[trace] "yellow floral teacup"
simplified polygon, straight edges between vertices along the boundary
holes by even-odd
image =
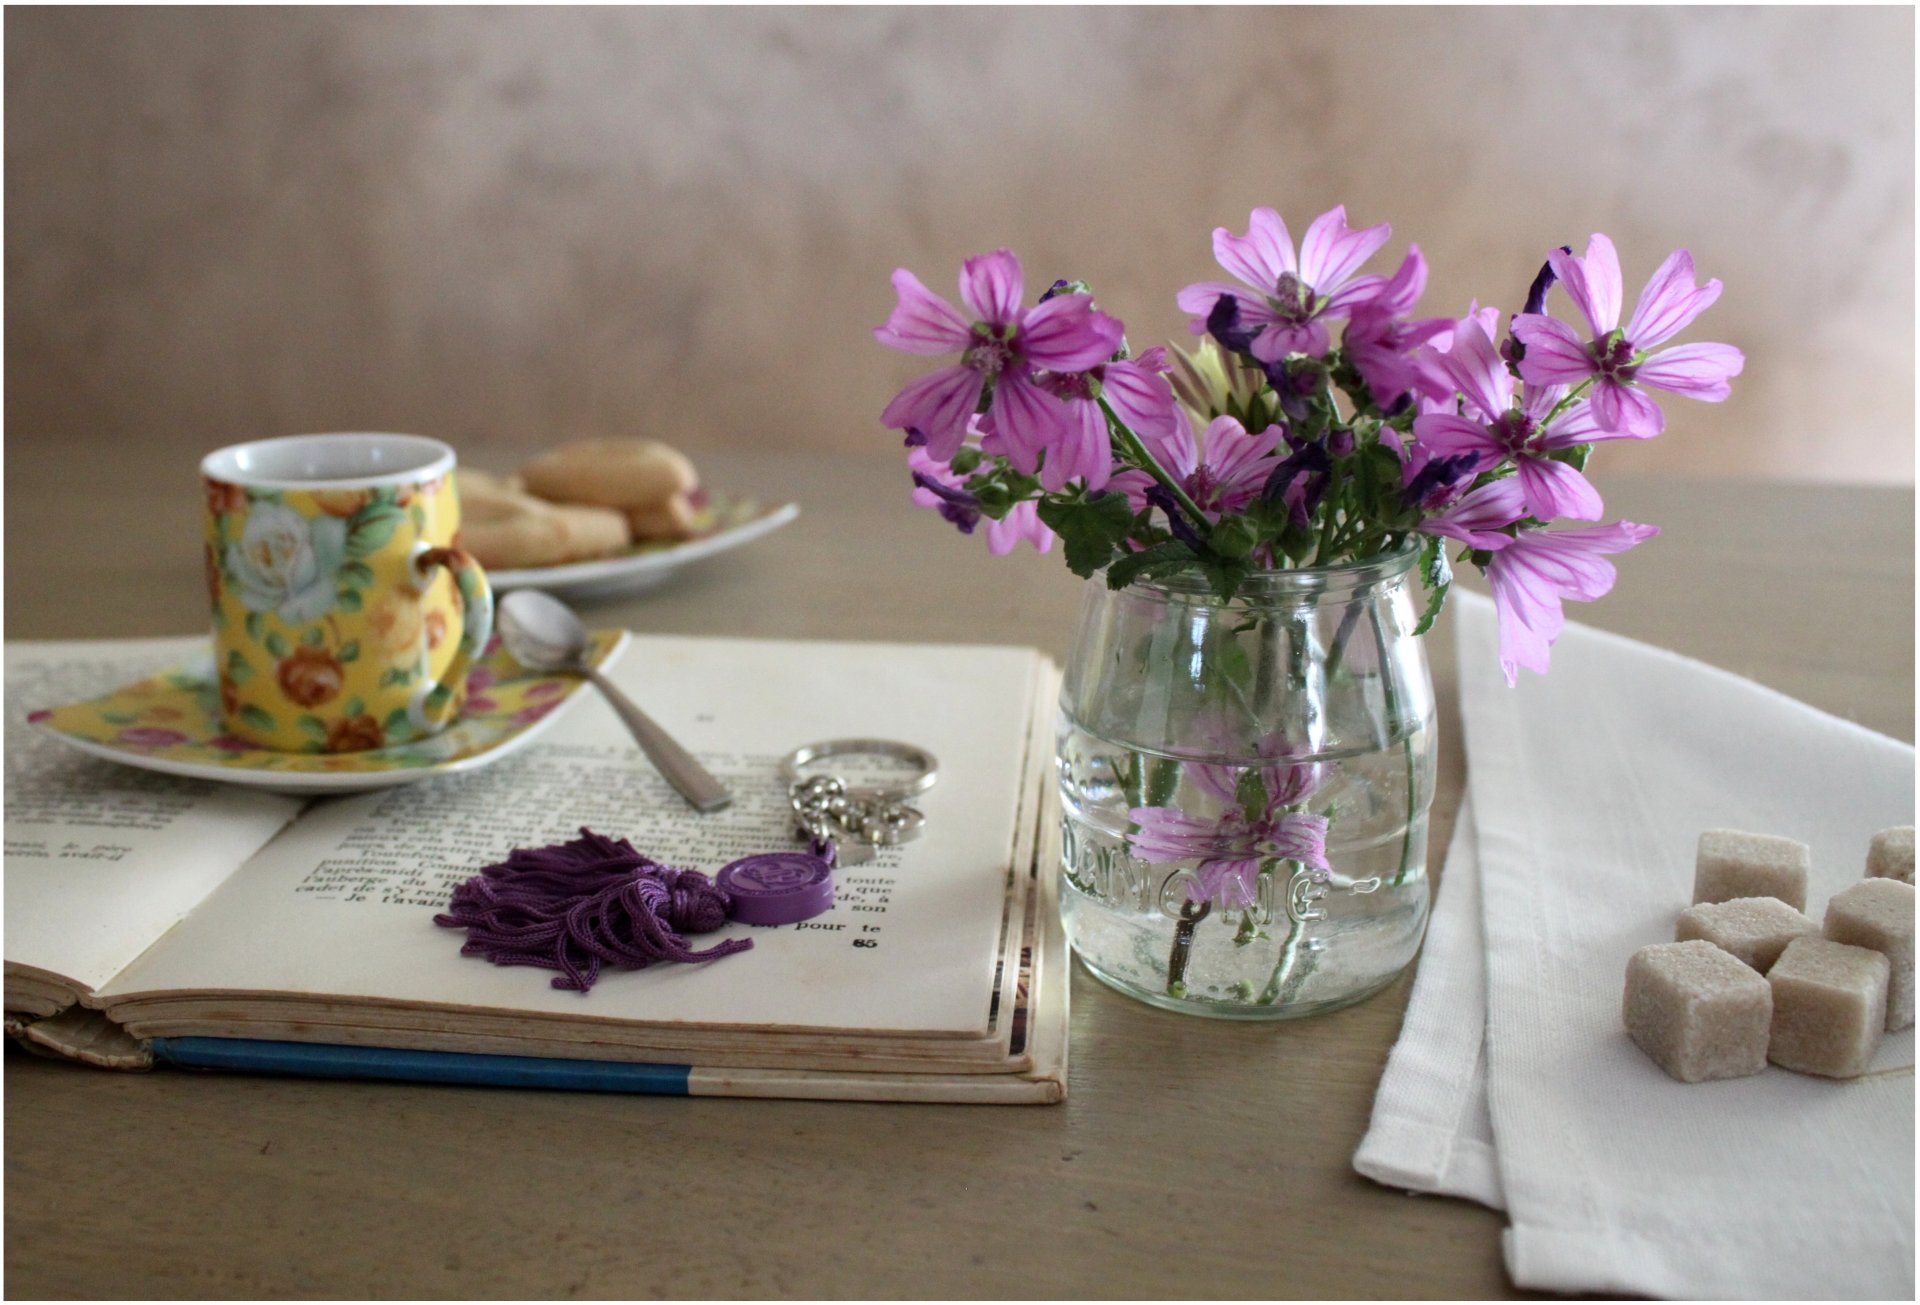
[[[330,434],[265,440],[222,449],[204,458],[206,564],[223,719],[233,737],[280,751],[353,752],[406,743],[437,733],[461,713],[468,670],[492,634],[492,598],[482,569],[453,545],[459,522],[452,449],[436,440],[397,434]]]

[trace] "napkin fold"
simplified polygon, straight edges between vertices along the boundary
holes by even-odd
[[[1676,915],[1691,899],[1694,845],[1701,829],[1727,827],[1794,836],[1814,850],[1808,913],[1819,919],[1830,896],[1860,878],[1871,833],[1913,820],[1914,750],[1714,667],[1571,623],[1555,647],[1553,673],[1508,688],[1497,667],[1495,610],[1485,598],[1461,592],[1456,616],[1469,786],[1401,1036],[1390,1058],[1355,1168],[1383,1183],[1475,1199],[1508,1210],[1505,1262],[1519,1287],[1684,1297],[1912,1297],[1914,1293],[1914,1034],[1889,1034],[1869,1075],[1839,1083],[1770,1067],[1757,1077],[1691,1085],[1674,1082],[1630,1042],[1620,1021],[1625,962],[1640,945],[1671,940]]]

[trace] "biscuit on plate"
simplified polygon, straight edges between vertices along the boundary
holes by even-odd
[[[677,495],[683,496],[697,487],[697,475],[686,457],[663,443],[638,439],[606,439],[574,442],[548,451],[523,466],[520,474],[528,492],[551,502],[595,505],[629,511],[661,506]]]
[[[606,508],[557,506],[525,494],[501,488],[496,481],[466,492],[459,535],[461,545],[485,568],[510,569],[541,567],[611,556],[626,550],[632,539],[624,514]]]

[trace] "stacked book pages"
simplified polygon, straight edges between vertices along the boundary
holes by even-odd
[[[24,722],[30,710],[90,696],[205,652],[196,640],[7,644],[5,1001],[10,1032],[35,1048],[117,1070],[172,1065],[342,1076],[434,1079],[688,1094],[973,1102],[1056,1102],[1065,1095],[1068,972],[1053,893],[1056,827],[1049,807],[1054,666],[1029,649],[632,637],[609,673],[736,792],[731,809],[701,816],[675,797],[597,694],[580,693],[534,742],[487,768],[319,802],[137,770],[77,753]],[[752,949],[713,961],[604,972],[589,993],[554,989],[549,972],[462,956],[463,933],[433,923],[456,885],[513,849],[566,841],[587,827],[667,864],[713,872],[744,854],[797,848],[780,758],[803,743],[851,737],[899,739],[936,755],[939,782],[915,803],[927,816],[924,836],[837,870],[834,907],[801,924],[729,927],[688,941],[751,937]]]

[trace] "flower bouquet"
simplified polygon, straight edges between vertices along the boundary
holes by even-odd
[[[1595,444],[1659,435],[1664,423],[1654,392],[1718,402],[1744,360],[1733,346],[1669,343],[1720,295],[1718,279],[1698,285],[1689,251],[1675,250],[1650,278],[1623,327],[1622,271],[1607,236],[1551,252],[1515,315],[1475,304],[1460,317],[1415,317],[1428,266],[1414,245],[1390,276],[1365,272],[1391,228],[1349,228],[1343,207],[1316,217],[1297,248],[1279,214],[1254,210],[1245,236],[1216,229],[1214,257],[1233,280],[1197,282],[1178,292],[1196,345],[1130,351],[1122,322],[1099,309],[1085,283],[1057,280],[1028,306],[1020,261],[1006,249],[966,260],[958,279],[963,312],[902,268],[892,278],[899,302],[875,338],[905,353],[958,358],[902,389],[881,419],[904,433],[916,500],[1004,554],[1024,539],[1045,552],[1057,537],[1073,572],[1092,578],[1066,677],[1060,759],[1065,831],[1063,908],[1075,947],[1097,975],[1146,1000],[1228,1016],[1296,1014],[1346,1004],[1384,985],[1414,954],[1425,920],[1424,845],[1432,781],[1432,693],[1419,640],[1442,606],[1457,562],[1485,572],[1498,609],[1502,669],[1545,672],[1566,599],[1593,601],[1612,588],[1614,555],[1657,533],[1655,526],[1602,519],[1602,499],[1583,473]],[[1557,285],[1575,310],[1570,320],[1548,312]]]

